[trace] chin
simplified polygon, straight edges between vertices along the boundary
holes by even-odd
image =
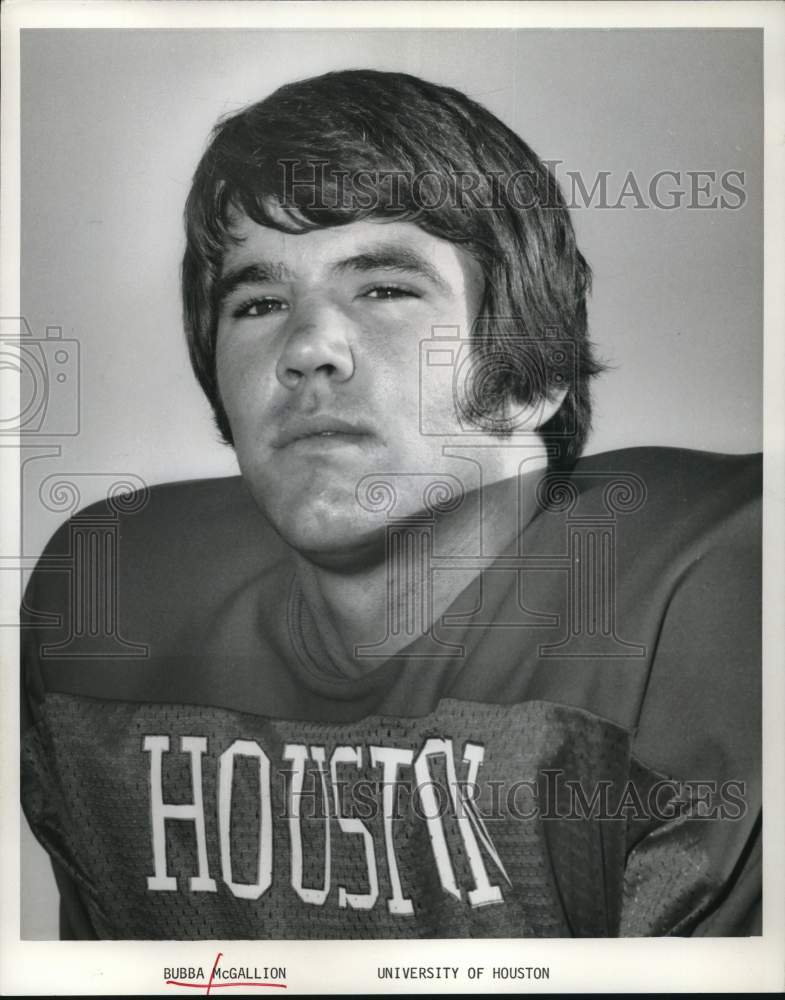
[[[309,561],[331,566],[354,565],[359,561],[365,563],[370,559],[384,558],[386,520],[359,510],[355,499],[352,495],[350,506],[337,503],[315,503],[305,504],[293,502],[284,509],[269,512],[268,517],[278,533],[288,545]]]

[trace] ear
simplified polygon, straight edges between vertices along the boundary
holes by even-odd
[[[568,391],[566,387],[551,392],[545,397],[532,403],[522,405],[514,402],[508,402],[505,410],[504,421],[508,428],[516,432],[527,431],[536,431],[550,420],[553,415],[557,412],[563,403]]]

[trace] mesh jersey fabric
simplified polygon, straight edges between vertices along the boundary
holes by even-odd
[[[155,486],[143,502],[95,505],[73,518],[51,539],[24,598],[22,797],[31,828],[51,855],[61,894],[63,936],[114,938],[301,938],[586,936],[760,933],[760,459],[662,449],[632,449],[584,459],[525,528],[511,560],[503,557],[481,571],[431,631],[393,658],[384,657],[362,678],[345,678],[325,661],[297,588],[289,553],[255,508],[240,479]]]

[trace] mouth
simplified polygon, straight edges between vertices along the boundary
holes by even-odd
[[[274,446],[279,450],[301,442],[327,445],[344,444],[360,444],[363,440],[371,438],[372,432],[370,428],[360,423],[356,423],[334,417],[323,416],[319,417],[295,417],[286,422],[274,437]]]

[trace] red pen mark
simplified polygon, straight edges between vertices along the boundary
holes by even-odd
[[[286,983],[254,981],[235,981],[224,983],[215,983],[214,978],[222,953],[218,952],[213,966],[208,983],[192,982],[187,982],[169,979],[165,980],[165,984],[188,988],[205,989],[206,995],[210,994],[211,989],[217,988],[236,987],[245,987],[276,988],[287,989]]]
[[[223,954],[219,952],[216,957],[210,976],[207,986],[206,995],[209,995],[215,974],[216,969],[219,961]]]

